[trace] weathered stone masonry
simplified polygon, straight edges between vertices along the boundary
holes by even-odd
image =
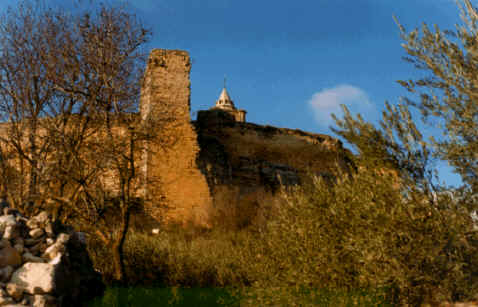
[[[140,103],[140,114],[132,114],[132,120],[152,122],[156,138],[147,144],[142,154],[140,182],[135,181],[136,189],[145,200],[146,217],[152,216],[154,220],[147,219],[156,226],[157,222],[166,223],[193,224],[197,226],[212,226],[212,220],[224,203],[230,208],[241,210],[244,197],[259,205],[265,202],[255,197],[263,192],[274,193],[280,184],[296,184],[301,182],[301,178],[310,172],[321,175],[332,174],[337,167],[347,164],[346,154],[339,141],[329,136],[282,128],[264,126],[246,122],[246,111],[237,108],[224,87],[212,109],[198,112],[198,121],[190,121],[190,82],[189,75],[191,68],[190,57],[186,51],[156,49],[151,52],[145,74]],[[114,192],[116,186],[114,182],[114,171],[104,174],[103,183]],[[0,127],[0,133],[7,133],[8,123],[2,123]],[[19,167],[17,161],[11,160],[13,169]],[[123,128],[117,127],[120,134]]]
[[[209,216],[212,202],[209,189],[205,178],[196,165],[196,161],[199,150],[196,134],[191,124],[190,113],[190,82],[189,75],[191,67],[189,54],[185,51],[156,49],[151,52],[145,77],[145,82],[140,103],[140,110],[142,119],[146,119],[150,116],[158,120],[155,129],[159,129],[156,140],[150,144],[145,156],[144,174],[147,181],[144,192],[150,206],[146,208],[154,218],[168,222],[192,223],[198,225],[209,225]]]
[[[311,172],[320,175],[330,174],[338,167],[347,164],[346,152],[343,148],[341,142],[329,136],[282,128],[263,126],[245,122],[245,110],[237,110],[224,87],[214,107],[206,111],[199,111],[197,122],[191,122],[190,113],[190,83],[189,76],[191,65],[188,53],[184,51],[155,49],[150,53],[140,105],[141,118],[146,121],[149,116],[157,120],[157,140],[151,144],[144,154],[144,178],[148,180],[144,186],[144,194],[149,201],[146,209],[155,219],[167,222],[192,223],[196,225],[209,225],[216,206],[216,193],[218,189],[235,191],[239,190],[242,198],[253,194],[257,191],[273,191],[281,184],[298,184],[302,176]]]

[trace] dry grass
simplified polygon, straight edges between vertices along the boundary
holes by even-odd
[[[344,293],[344,303],[355,293],[367,293],[356,298],[359,302],[376,301],[379,297],[382,302],[417,305],[447,301],[464,301],[472,299],[478,288],[478,237],[476,232],[471,232],[473,226],[464,204],[452,205],[444,197],[434,207],[420,191],[412,191],[407,199],[392,185],[393,177],[360,172],[353,178],[343,178],[335,185],[323,180],[317,180],[284,194],[281,201],[265,193],[259,207],[235,207],[242,200],[240,191],[224,191],[218,206],[217,225],[213,230],[201,231],[194,229],[164,229],[157,237],[135,232],[129,233],[125,246],[128,279],[132,283],[158,282],[165,286],[198,287],[220,287],[233,286],[243,305],[267,305],[309,306],[325,292]],[[95,261],[98,266],[107,266],[105,255],[97,254]],[[243,224],[250,217],[250,223]]]

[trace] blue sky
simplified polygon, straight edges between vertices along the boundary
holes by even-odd
[[[407,92],[395,81],[416,76],[418,71],[401,59],[405,54],[401,45],[398,28],[393,19],[394,14],[407,29],[418,27],[423,23],[437,24],[442,28],[453,28],[459,21],[459,12],[453,0],[275,0],[128,0],[129,5],[154,33],[149,48],[183,49],[189,52],[193,60],[191,79],[193,119],[198,110],[210,108],[222,90],[223,78],[227,75],[227,88],[237,107],[248,110],[247,120],[254,123],[299,129],[312,132],[330,134],[330,112],[339,112],[338,104],[345,103],[352,111],[359,112],[367,119],[374,121],[379,117],[385,101],[395,102]],[[442,167],[441,174],[448,183],[453,184],[458,180]],[[17,1],[1,0],[0,10]],[[124,0],[107,0],[113,4]]]

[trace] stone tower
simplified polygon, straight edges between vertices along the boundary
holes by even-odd
[[[246,114],[247,112],[244,110],[238,110],[234,105],[234,103],[230,97],[227,91],[225,85],[220,95],[218,100],[216,101],[215,106],[210,110],[221,110],[228,113],[234,117],[235,121],[240,122],[245,122]]]
[[[150,54],[140,101],[140,111],[142,120],[151,120],[154,129],[157,133],[154,141],[149,143],[143,154],[144,161],[143,171],[145,183],[144,196],[147,201],[146,208],[154,218],[167,222],[190,223],[207,227],[211,221],[209,216],[212,202],[208,185],[205,178],[196,165],[196,160],[199,149],[197,142],[197,136],[191,124],[190,113],[190,82],[189,75],[191,67],[190,58],[186,51],[155,49]]]

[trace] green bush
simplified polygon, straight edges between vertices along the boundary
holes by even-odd
[[[281,306],[336,305],[378,305],[387,303],[420,305],[426,303],[469,300],[478,291],[478,237],[467,209],[469,203],[455,202],[445,195],[433,198],[414,188],[400,186],[395,176],[362,171],[353,176],[343,176],[335,183],[317,178],[306,184],[283,192],[283,201],[272,206],[268,204],[269,211],[266,225],[255,225],[236,231],[219,228],[205,232],[195,232],[182,229],[166,230],[155,236],[132,231],[127,235],[124,251],[127,280],[132,284],[154,283],[169,287],[233,287],[232,294],[241,298],[241,305],[277,305]],[[108,251],[99,247],[92,250],[96,265],[103,272],[108,273]],[[323,293],[337,293],[332,296]]]
[[[279,208],[259,240],[262,244],[256,251],[256,276],[260,276],[247,291],[254,305],[308,305],[307,300],[299,301],[297,294],[302,289],[313,289],[318,292],[322,289],[353,291],[360,289],[373,289],[386,292],[388,302],[418,304],[469,299],[478,289],[478,266],[477,233],[473,231],[473,223],[464,204],[453,204],[448,198],[441,196],[436,201],[410,186],[405,194],[393,175],[381,175],[371,172],[360,172],[352,177],[344,176],[333,185],[319,178],[314,179],[312,183],[285,194],[286,203]]]

